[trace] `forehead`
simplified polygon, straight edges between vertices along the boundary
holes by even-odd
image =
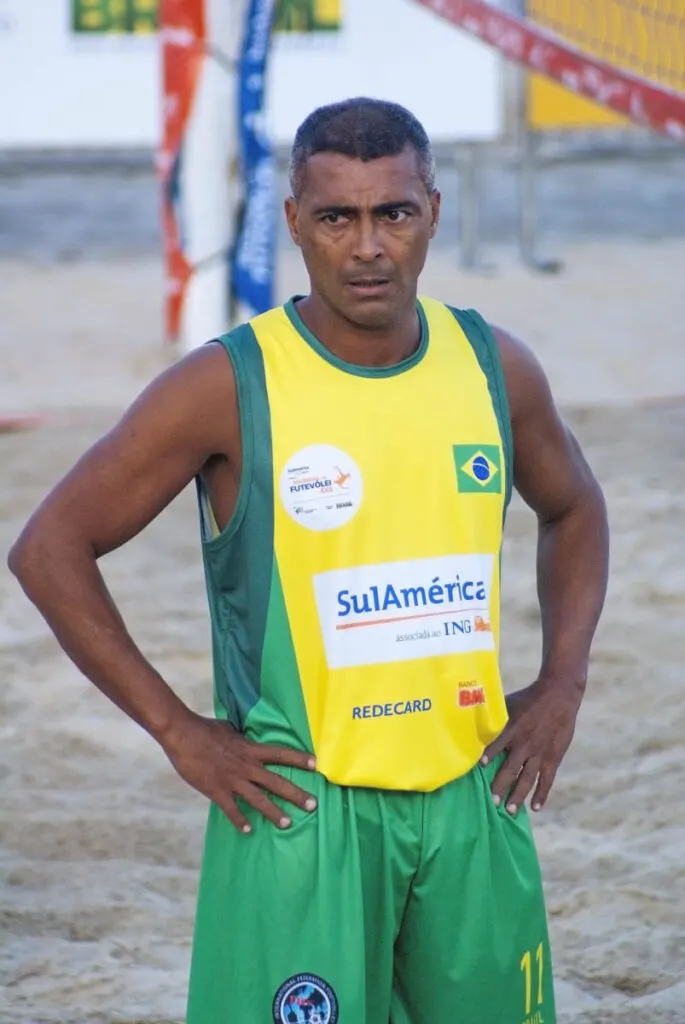
[[[413,148],[408,146],[400,154],[367,161],[337,153],[318,153],[309,157],[306,164],[301,198],[303,202],[328,203],[336,205],[357,205],[363,202],[381,203],[386,201],[412,197],[416,199],[417,193],[426,196],[426,187],[419,170],[418,156]]]

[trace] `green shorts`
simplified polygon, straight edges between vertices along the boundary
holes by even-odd
[[[216,807],[211,807],[200,887],[186,1024],[554,1024],[555,1014],[550,955],[539,865],[525,809],[514,818],[495,806],[489,788],[496,766],[481,767],[431,794],[341,788],[303,771],[288,770],[283,773],[318,798],[319,808],[313,815],[288,806],[294,824],[284,832],[254,813],[252,835],[240,835]]]

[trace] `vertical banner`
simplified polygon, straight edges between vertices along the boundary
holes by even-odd
[[[162,0],[160,32],[162,47],[164,84],[163,141],[158,161],[163,193],[164,242],[167,280],[166,309],[166,337],[176,343],[186,352],[231,328],[231,283],[236,234],[243,190],[238,169],[238,67],[250,0]]]
[[[274,303],[275,253],[276,245],[276,174],[275,159],[266,129],[264,103],[267,65],[272,35],[274,12],[274,0],[249,0],[239,64],[239,161],[240,177],[245,191],[234,252],[232,271],[232,293],[236,317],[242,320],[268,310]]]

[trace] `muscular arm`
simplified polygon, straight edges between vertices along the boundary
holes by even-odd
[[[608,561],[608,530],[605,504],[602,492],[575,438],[558,416],[547,380],[538,362],[525,346],[501,330],[497,331],[510,404],[514,445],[514,485],[523,499],[537,515],[539,527],[538,542],[537,580],[542,622],[543,645],[541,674],[581,686],[585,684],[590,647],[603,605],[607,583]]]
[[[506,748],[509,753],[507,764],[500,771],[492,789],[498,800],[517,782],[507,803],[514,812],[538,779],[532,808],[539,809],[546,799],[558,767],[572,739],[576,715],[585,690],[590,649],[606,594],[609,544],[606,510],[602,492],[574,436],[559,418],[546,377],[534,356],[523,344],[501,329],[493,328],[500,350],[510,405],[514,446],[514,486],[538,517],[537,583],[542,623],[542,662],[537,682],[509,698],[510,724],[485,754],[489,759]]]
[[[235,386],[228,358],[218,346],[208,346],[194,353],[153,382],[109,434],[96,443],[53,490],[31,518],[9,554],[9,564],[31,601],[38,607],[69,657],[107,696],[159,740],[183,710],[183,705],[143,656],[128,633],[97,566],[97,559],[135,537],[189,482],[211,456],[236,450],[236,438],[230,434],[238,418],[229,414],[236,407]]]
[[[288,828],[291,819],[266,796],[265,789],[310,811],[316,805],[305,791],[265,768],[265,764],[280,764],[312,769],[314,760],[305,753],[251,743],[236,734],[226,723],[201,718],[187,708],[135,645],[107,589],[96,562],[99,557],[119,547],[142,531],[210,461],[213,468],[221,461],[238,476],[240,465],[240,444],[236,386],[228,357],[219,345],[209,345],[191,354],[152,383],[114,429],[84,455],[35,512],[9,554],[9,565],[71,659],[101,691],[158,740],[174,767],[189,784],[218,804],[234,824],[245,833],[252,829],[236,800],[242,799],[282,828]],[[223,521],[230,516],[230,502],[222,492],[217,503]]]

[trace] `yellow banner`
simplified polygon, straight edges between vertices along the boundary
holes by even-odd
[[[137,35],[148,35],[157,31],[158,0],[71,0],[71,23],[73,32],[80,35],[94,34]]]
[[[72,31],[78,34],[123,34],[130,35],[149,34],[157,31],[159,0],[71,0],[71,19]],[[274,31],[308,33],[322,31],[340,30],[342,22],[342,0],[276,0]]]
[[[528,93],[528,119],[529,127],[537,131],[571,129],[582,129],[610,127],[630,126],[631,122],[615,112],[577,95],[554,82],[538,75],[530,75]]]
[[[283,32],[299,32],[308,33],[322,31],[340,30],[342,21],[342,0],[276,0],[275,23],[275,30]]]

